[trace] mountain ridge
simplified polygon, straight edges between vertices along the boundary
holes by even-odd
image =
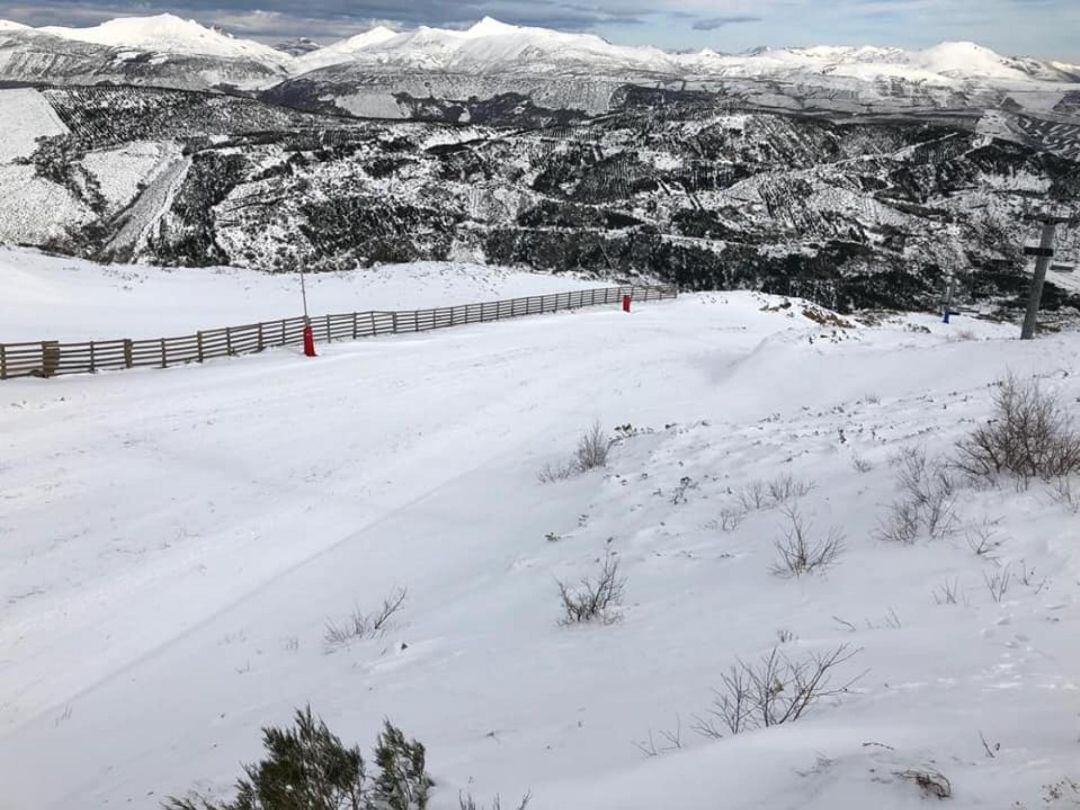
[[[36,28],[0,19],[0,31],[11,37],[45,35],[109,48],[223,59],[248,59],[295,77],[339,63],[365,69],[407,69],[441,71],[527,69],[544,73],[595,70],[617,73],[667,74],[678,78],[699,74],[718,76],[780,76],[800,72],[815,74],[839,73],[860,79],[905,76],[917,81],[955,82],[975,80],[1077,82],[1080,68],[1061,61],[1005,56],[971,42],[944,42],[926,49],[913,51],[891,46],[816,46],[800,48],[761,48],[741,54],[723,53],[707,48],[683,54],[650,46],[618,46],[596,35],[508,24],[489,16],[462,30],[424,26],[397,32],[382,25],[296,55],[167,13],[150,16],[119,17],[88,28],[49,26]]]

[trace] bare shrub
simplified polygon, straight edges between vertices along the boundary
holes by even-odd
[[[540,483],[549,483],[568,479],[576,474],[606,466],[610,448],[613,442],[607,436],[601,427],[599,421],[595,421],[590,428],[581,435],[573,458],[566,462],[554,464],[548,463],[536,474]]]
[[[564,612],[560,624],[567,625],[597,621],[608,624],[618,618],[617,609],[622,603],[626,580],[620,575],[618,558],[609,551],[605,555],[599,572],[595,578],[583,577],[576,586],[570,586],[556,579]]]
[[[903,497],[889,505],[887,516],[879,522],[877,535],[880,539],[908,544],[915,543],[921,528],[925,527],[930,538],[935,539],[951,534],[956,528],[956,483],[946,464],[939,459],[929,460],[923,447],[913,446],[904,448],[890,460],[898,468],[896,482]]]
[[[794,662],[776,647],[756,662],[737,661],[722,678],[722,685],[714,690],[714,700],[705,715],[695,718],[694,730],[706,737],[716,738],[758,728],[774,726],[798,720],[818,701],[844,692],[858,680],[858,676],[839,685],[832,685],[833,670],[846,662],[859,652],[845,643],[827,653],[814,654]]]
[[[804,496],[813,490],[814,483],[798,479],[789,474],[783,474],[770,481],[756,480],[747,483],[738,494],[739,502],[743,512],[757,511],[782,505],[791,500]]]
[[[789,474],[783,474],[768,483],[767,487],[769,499],[773,505],[779,505],[808,494],[814,487],[813,483],[797,479]]]
[[[1047,577],[1043,577],[1040,581],[1036,581],[1036,569],[1027,567],[1026,561],[1022,559],[1019,563],[1020,568],[1020,572],[1017,578],[1025,586],[1033,589],[1036,594],[1040,593],[1048,585],[1049,581]]]
[[[888,509],[887,517],[879,521],[877,532],[878,538],[886,541],[912,545],[918,537],[920,522],[919,511],[917,505],[905,500],[899,500],[893,502]]]
[[[1011,583],[1011,572],[1008,566],[992,574],[984,574],[984,581],[992,599],[997,603],[1001,603],[1006,595]]]
[[[768,503],[768,498],[767,487],[764,481],[756,480],[748,483],[740,490],[738,496],[743,512],[749,512],[763,509]]]
[[[662,754],[682,749],[683,745],[682,738],[682,727],[681,718],[677,717],[675,729],[663,730],[658,731],[659,742],[651,729],[645,740],[634,742],[634,746],[648,758],[656,757]]]
[[[774,543],[778,557],[771,570],[776,575],[786,577],[799,577],[806,574],[825,569],[835,563],[844,549],[843,535],[835,526],[823,537],[815,539],[811,536],[811,525],[804,521],[796,506],[784,509],[784,514],[790,524],[784,530],[784,535]]]
[[[583,472],[606,466],[610,445],[610,441],[598,421],[594,421],[591,427],[580,437],[575,456],[576,465],[579,471]]]
[[[723,508],[720,513],[718,524],[720,528],[723,532],[730,532],[735,530],[742,523],[747,513],[741,509]]]
[[[381,608],[366,614],[356,607],[350,616],[341,622],[327,621],[324,633],[324,640],[329,647],[344,645],[356,640],[362,640],[376,638],[388,628],[391,618],[403,608],[407,593],[406,589],[400,587],[384,599]]]
[[[1080,514],[1080,490],[1074,489],[1072,477],[1064,476],[1055,481],[1051,491],[1051,497],[1073,514]]]
[[[952,581],[947,581],[942,585],[937,587],[933,592],[934,602],[940,605],[944,604],[953,605],[957,604],[962,594],[958,581],[955,577]]]
[[[547,463],[537,474],[537,478],[540,483],[550,483],[568,479],[578,472],[578,468],[574,462],[568,462],[563,464],[555,464]]]
[[[917,508],[930,536],[936,538],[951,533],[955,527],[955,496],[956,484],[946,465],[940,460],[928,460],[925,450],[919,446],[905,449],[901,456],[897,480],[900,489]]]
[[[995,559],[994,554],[1003,544],[1004,540],[998,538],[994,522],[985,519],[979,524],[969,527],[965,533],[965,538],[969,547],[975,555],[989,559]]]
[[[855,470],[860,473],[867,473],[873,469],[873,463],[858,455],[852,457],[852,465]]]
[[[1071,417],[1054,395],[1043,392],[1037,381],[1021,382],[1011,375],[999,382],[993,398],[994,412],[991,419],[957,444],[955,466],[973,478],[984,478],[1006,473],[1015,476],[1025,483],[1034,478],[1047,480],[1080,472],[1080,433],[1073,427]]]

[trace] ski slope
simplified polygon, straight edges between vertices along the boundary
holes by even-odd
[[[457,809],[459,791],[510,804],[528,790],[539,810],[658,808],[806,808],[923,808],[928,800],[898,771],[932,767],[950,778],[953,807],[1069,807],[1072,796],[1044,802],[1045,786],[1076,776],[1080,521],[1041,486],[962,491],[954,535],[901,547],[873,538],[874,530],[896,492],[892,456],[913,444],[941,453],[989,412],[989,384],[1007,370],[1039,377],[1077,412],[1080,335],[1072,331],[1021,344],[1012,326],[917,316],[845,329],[819,324],[796,302],[741,293],[689,295],[623,312],[587,310],[425,334],[320,346],[317,360],[288,349],[191,367],[0,383],[0,803],[5,810],[157,805],[192,788],[228,796],[241,762],[260,756],[259,726],[288,721],[294,708],[309,703],[343,739],[368,746],[385,716],[425,743],[435,785],[432,810]],[[691,732],[731,663],[768,652],[783,629],[793,657],[847,643],[860,650],[843,672],[859,682],[796,723],[711,741]],[[786,581],[769,573],[783,519],[775,507],[751,512],[731,531],[718,524],[746,485],[783,474],[814,484],[798,505],[817,530],[840,527],[848,549],[826,574]],[[620,621],[608,625],[561,627],[556,582],[590,574],[607,549],[617,554],[628,583]],[[637,429],[614,446],[608,469],[545,485],[535,478],[543,464],[563,461],[593,419]],[[327,649],[325,622],[376,607],[396,586],[408,589],[405,607],[383,638]],[[634,744],[678,728],[682,748],[646,758]],[[964,534],[987,524],[1001,542],[990,559],[973,554]],[[1014,579],[1003,600],[993,601],[983,580],[1008,566]],[[936,604],[933,592],[955,580],[960,603]]]
[[[102,265],[78,259],[47,256],[32,250],[0,247],[0,280],[8,291],[0,300],[0,342],[45,340],[76,341],[127,337],[137,339],[189,334],[199,330],[296,316],[303,313],[299,274],[272,274],[232,267],[196,268],[162,268],[140,265]],[[453,262],[420,262],[411,264],[378,266],[349,272],[307,275],[308,308],[312,315],[358,311],[408,309],[460,304],[604,286],[602,282],[569,274],[555,275]]]

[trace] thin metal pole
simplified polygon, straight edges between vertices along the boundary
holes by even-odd
[[[1056,220],[1048,219],[1044,221],[1033,279],[1021,335],[1021,340],[1029,340],[1034,338],[1038,313],[1047,271],[1052,260],[1056,228]]]
[[[304,320],[306,324],[308,321],[308,311],[306,295],[306,289],[304,267],[302,260],[299,264],[299,268],[301,284]]]

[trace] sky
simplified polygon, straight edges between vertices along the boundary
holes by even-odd
[[[235,34],[272,42],[304,36],[326,43],[362,31],[378,23],[406,29],[422,24],[445,27],[463,27],[487,15],[506,22],[596,33],[619,44],[651,44],[670,49],[711,47],[723,51],[739,51],[759,46],[854,45],[866,44],[921,48],[947,40],[974,41],[1008,55],[1025,55],[1080,63],[1080,0],[491,0],[262,0],[79,0],[47,0],[31,3],[0,0],[0,17],[31,25],[90,25],[115,17],[169,12],[220,26]]]

